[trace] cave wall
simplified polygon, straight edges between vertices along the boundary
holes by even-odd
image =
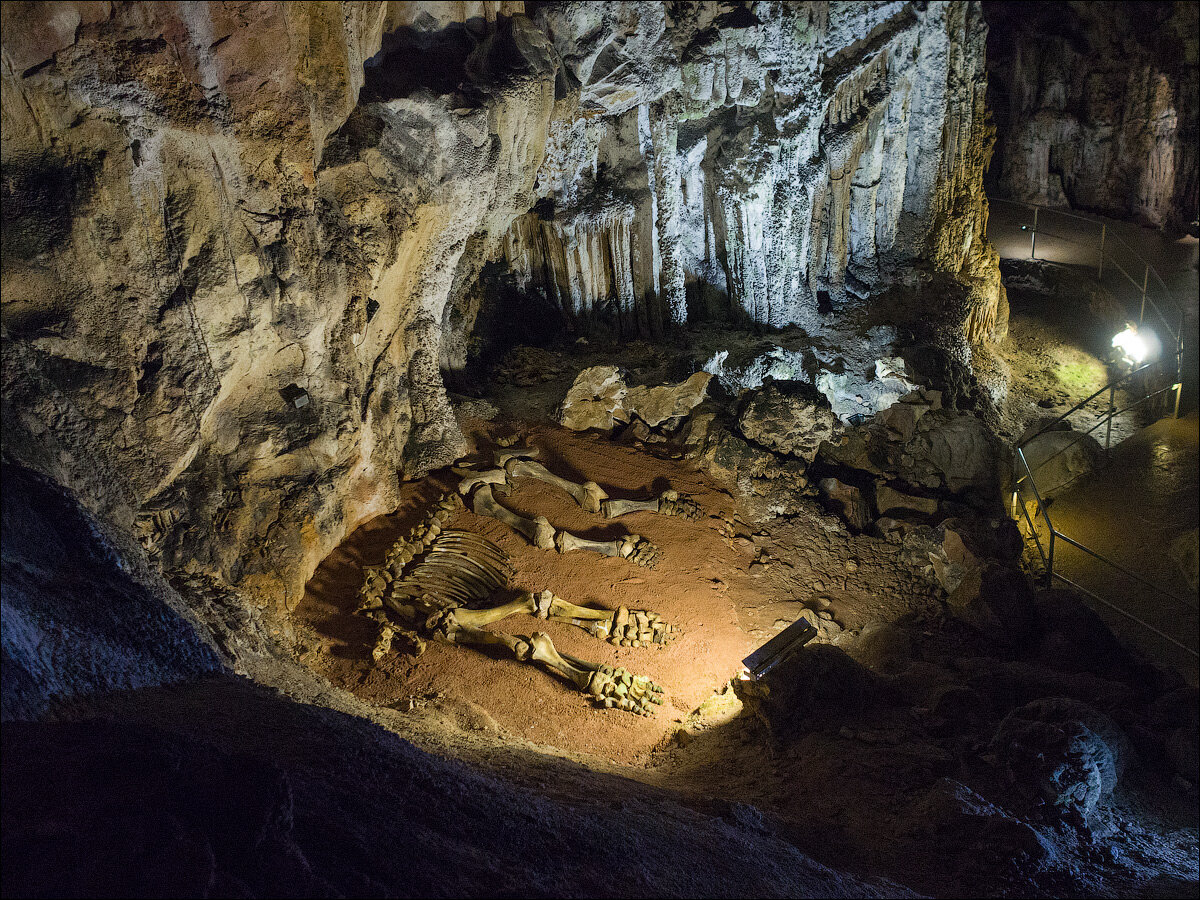
[[[1186,226],[1200,217],[1200,161],[1197,156],[1200,109],[1198,10],[1196,2],[1106,2],[1032,3],[988,2],[984,7],[990,29],[988,61],[991,100],[999,132],[994,173],[998,195],[1026,202],[1085,209],[1157,225]]]
[[[212,586],[233,586],[281,641],[287,638],[286,616],[318,562],[357,524],[394,507],[400,481],[454,460],[463,446],[441,373],[460,365],[481,298],[479,271],[498,261],[574,313],[600,301],[619,304],[633,332],[653,334],[687,318],[688,292],[706,287],[763,324],[813,323],[816,290],[865,295],[914,263],[963,282],[971,300],[951,316],[960,335],[982,343],[1003,327],[996,257],[983,239],[987,205],[980,185],[992,138],[984,117],[984,25],[978,3],[526,4],[512,2],[172,3],[6,3],[2,26],[4,456],[67,487],[99,519],[134,535],[215,633],[247,628],[211,611]]]

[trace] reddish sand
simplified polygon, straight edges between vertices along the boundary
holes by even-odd
[[[533,742],[598,755],[623,763],[644,763],[680,720],[740,670],[740,661],[760,640],[739,628],[737,608],[762,604],[755,582],[744,574],[751,558],[720,532],[736,514],[735,502],[687,462],[656,458],[652,453],[576,434],[554,426],[534,426],[526,432],[530,443],[541,448],[540,461],[555,473],[578,482],[594,479],[613,496],[643,499],[671,486],[700,504],[705,514],[696,522],[639,512],[611,521],[583,512],[565,492],[536,480],[520,478],[503,503],[523,515],[545,514],[555,526],[592,539],[608,540],[625,533],[640,533],[658,546],[662,556],[654,569],[580,550],[563,555],[537,550],[505,525],[463,509],[449,526],[477,531],[499,544],[513,558],[516,589],[549,590],[572,603],[605,608],[627,607],[653,610],[682,630],[682,635],[666,647],[619,648],[593,638],[577,627],[518,615],[493,625],[490,629],[525,635],[545,630],[562,651],[584,659],[620,665],[661,683],[668,699],[651,718],[597,708],[565,681],[537,665],[508,659],[499,652],[431,643],[418,659],[393,653],[376,665],[369,656],[378,626],[353,614],[364,565],[380,564],[389,545],[423,515],[430,502],[458,481],[450,472],[439,472],[408,486],[398,511],[363,525],[319,566],[294,616],[321,638],[321,648],[304,656],[307,664],[366,701],[407,710],[409,702],[437,698],[439,705],[468,710],[467,725],[501,729]],[[477,440],[490,459],[491,441],[481,432]]]

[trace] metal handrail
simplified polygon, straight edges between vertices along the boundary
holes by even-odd
[[[1018,448],[1026,447],[1035,439],[1043,434],[1053,430],[1059,424],[1106,392],[1112,394],[1119,385],[1137,375],[1165,361],[1160,358],[1145,364],[1106,384],[1091,395],[1041,428],[1031,436],[1019,442]],[[1172,355],[1176,360],[1176,376],[1179,375],[1182,362],[1182,350],[1177,350]],[[1158,391],[1139,400],[1134,405],[1163,391]],[[1113,414],[1110,408],[1110,413],[1106,418],[1110,421]],[[1086,434],[1098,426],[1093,426]],[[1045,460],[1038,467],[1044,466]],[[1120,412],[1127,411],[1131,406]]]
[[[1139,322],[1144,321],[1145,307],[1148,303],[1178,347],[1182,347],[1184,305],[1175,299],[1165,281],[1155,267],[1146,260],[1118,234],[1112,233],[1111,238],[1127,249],[1145,268],[1144,282],[1140,285],[1111,255],[1105,254],[1104,248],[1108,233],[1107,223],[1076,213],[1045,205],[1002,198],[989,198],[989,203],[998,203],[1034,210],[1034,223],[1031,235],[1031,257],[1035,257],[1038,212],[1043,210],[1050,214],[1078,220],[1093,226],[1099,225],[1101,230],[1098,254],[1100,258],[1100,273],[1102,274],[1105,262],[1111,263],[1137,289],[1142,291],[1142,309],[1139,315]],[[1178,308],[1180,319],[1178,331],[1148,292],[1149,277],[1151,273],[1161,288],[1165,298]],[[1081,246],[1085,242],[1048,232],[1044,233]]]
[[[1021,509],[1046,570],[1045,575],[1048,587],[1056,578],[1075,589],[1082,591],[1107,607],[1145,628],[1194,657],[1200,659],[1200,652],[1187,646],[1155,626],[1073,581],[1054,569],[1054,545],[1057,538],[1062,540],[1136,581],[1179,602],[1191,605],[1191,600],[1185,600],[1106,558],[1056,529],[1053,524],[1046,506],[1038,491],[1023,451],[1018,447],[1016,453],[1025,469],[1036,503],[1036,514],[1045,520],[1048,532],[1048,549],[1043,549],[1040,536],[1026,505],[1022,502]],[[1015,505],[1018,493],[1014,491],[1013,499]]]

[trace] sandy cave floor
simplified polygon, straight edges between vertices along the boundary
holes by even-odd
[[[517,615],[488,627],[519,635],[546,630],[560,650],[582,658],[621,665],[664,686],[668,701],[649,718],[593,708],[576,690],[544,669],[493,653],[433,643],[418,659],[392,654],[376,665],[369,656],[378,626],[352,615],[364,565],[380,563],[388,546],[422,516],[428,503],[457,482],[453,475],[442,472],[409,486],[409,494],[397,512],[364,525],[325,562],[312,579],[295,617],[326,638],[304,661],[366,701],[403,710],[433,702],[462,710],[469,727],[503,731],[533,742],[600,756],[623,764],[643,764],[685,716],[740,671],[740,660],[753,649],[761,629],[761,595],[748,570],[754,545],[747,535],[735,543],[721,533],[737,514],[732,500],[701,475],[677,461],[659,459],[635,449],[580,436],[549,425],[525,432],[551,470],[578,481],[595,479],[614,496],[651,497],[669,485],[699,501],[706,516],[695,522],[638,512],[614,521],[583,512],[565,492],[532,479],[521,479],[504,503],[523,515],[545,514],[555,525],[592,539],[610,539],[628,531],[645,536],[660,548],[663,557],[653,570],[583,551],[561,555],[536,549],[501,522],[459,510],[450,526],[475,531],[498,543],[511,557],[516,573],[512,587],[517,590],[549,590],[579,605],[651,609],[682,630],[682,635],[666,647],[620,648],[594,638],[575,626]]]
[[[579,550],[565,555],[538,550],[502,523],[459,509],[449,526],[479,532],[501,546],[514,562],[513,590],[549,590],[572,603],[611,609],[619,605],[655,611],[683,632],[667,647],[619,648],[593,638],[575,626],[516,615],[488,627],[516,635],[546,630],[561,651],[589,660],[610,663],[650,677],[666,690],[666,702],[649,719],[595,708],[568,684],[541,668],[492,651],[430,643],[419,658],[392,652],[377,664],[370,657],[378,625],[354,614],[364,566],[381,564],[385,553],[458,478],[447,469],[405,485],[399,508],[360,527],[319,566],[293,616],[306,649],[300,662],[369,704],[448,723],[449,727],[493,734],[625,766],[652,768],[663,761],[654,751],[673,749],[730,712],[714,699],[740,671],[743,657],[796,619],[814,599],[827,598],[836,626],[855,632],[868,623],[937,613],[941,591],[896,556],[896,546],[868,535],[849,535],[813,505],[806,514],[752,526],[727,488],[661,445],[632,446],[546,424],[579,369],[612,361],[613,354],[581,343],[569,352],[529,351],[541,374],[515,373],[487,397],[500,411],[489,419],[463,418],[464,433],[474,448],[473,460],[488,463],[501,435],[541,448],[540,460],[557,474],[578,482],[594,479],[613,496],[643,499],[672,487],[700,504],[703,513],[696,522],[637,512],[612,521],[583,512],[566,493],[532,479],[520,479],[504,503],[522,515],[545,514],[554,525],[590,539],[608,540],[625,533],[639,533],[659,547],[662,556],[653,570]],[[1001,425],[1015,437],[1031,424],[1060,414],[1104,384],[1106,366],[1086,348],[1077,315],[1036,315],[1016,307],[1007,340],[1000,350],[1012,374]],[[678,354],[636,341],[622,348],[621,361],[637,380],[654,383],[682,376]],[[694,337],[693,364],[711,354],[702,332]],[[1104,405],[1075,416],[1089,426]],[[1116,422],[1113,439],[1133,429],[1133,422]]]
[[[904,704],[875,711],[866,728],[812,727],[797,739],[780,744],[728,689],[745,656],[823,597],[830,605],[829,637],[857,658],[855,634],[870,623],[900,623],[922,659],[911,671],[918,680],[995,652],[945,616],[944,594],[891,544],[868,535],[853,535],[812,501],[792,515],[754,526],[727,489],[665,444],[631,445],[546,424],[580,368],[613,361],[613,353],[580,345],[569,351],[538,351],[533,355],[549,367],[543,376],[495,387],[484,403],[459,397],[455,402],[475,462],[489,462],[500,438],[540,447],[543,464],[573,481],[595,480],[613,496],[641,499],[673,487],[700,504],[703,515],[694,522],[639,512],[613,521],[585,513],[560,489],[522,478],[503,502],[522,515],[545,514],[554,525],[595,540],[636,532],[656,543],[662,556],[653,570],[582,551],[561,555],[536,549],[505,525],[460,509],[449,526],[477,531],[499,544],[513,559],[515,591],[548,589],[572,603],[613,609],[619,604],[656,611],[683,633],[667,647],[617,648],[569,625],[517,615],[488,627],[515,635],[546,631],[561,650],[584,659],[621,665],[664,686],[667,701],[648,718],[597,708],[554,673],[492,652],[431,642],[419,658],[392,652],[377,664],[370,657],[378,625],[354,614],[364,566],[381,563],[385,553],[459,477],[445,469],[406,485],[399,508],[358,528],[318,568],[293,616],[303,666],[377,710],[371,717],[429,751],[490,769],[519,784],[581,798],[603,789],[617,805],[629,779],[745,825],[772,830],[824,863],[852,871],[880,873],[926,893],[955,896],[968,889],[1029,895],[1081,890],[1110,896],[1141,892],[1159,871],[1167,894],[1193,877],[1194,821],[1186,803],[1145,816],[1141,787],[1116,795],[1092,829],[1126,853],[1120,866],[1102,862],[1027,879],[1022,864],[989,858],[976,869],[950,870],[920,829],[930,785],[946,776],[984,785],[996,779],[978,735],[939,733]],[[1013,369],[1012,427],[1062,411],[1035,403],[1042,382],[1059,405],[1085,397],[1104,367],[1071,337],[1018,314],[1006,353]],[[655,383],[682,377],[680,358],[637,344],[617,355],[637,381]],[[1130,820],[1148,825],[1140,838],[1126,827]],[[1163,870],[1163,845],[1179,858]],[[1068,852],[1082,860],[1094,852],[1084,846]],[[691,355],[708,357],[709,347],[692,346]]]

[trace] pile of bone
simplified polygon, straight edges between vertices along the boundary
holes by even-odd
[[[613,667],[602,663],[596,670],[589,682],[587,691],[595,700],[606,708],[617,708],[640,715],[647,716],[652,714],[652,704],[661,705],[663,701],[663,689],[646,677],[634,675],[622,667]]]
[[[616,613],[608,639],[611,644],[627,647],[640,647],[644,644],[665,644],[675,637],[675,631],[670,623],[663,621],[659,615],[653,612],[637,610],[631,611],[622,605]]]

